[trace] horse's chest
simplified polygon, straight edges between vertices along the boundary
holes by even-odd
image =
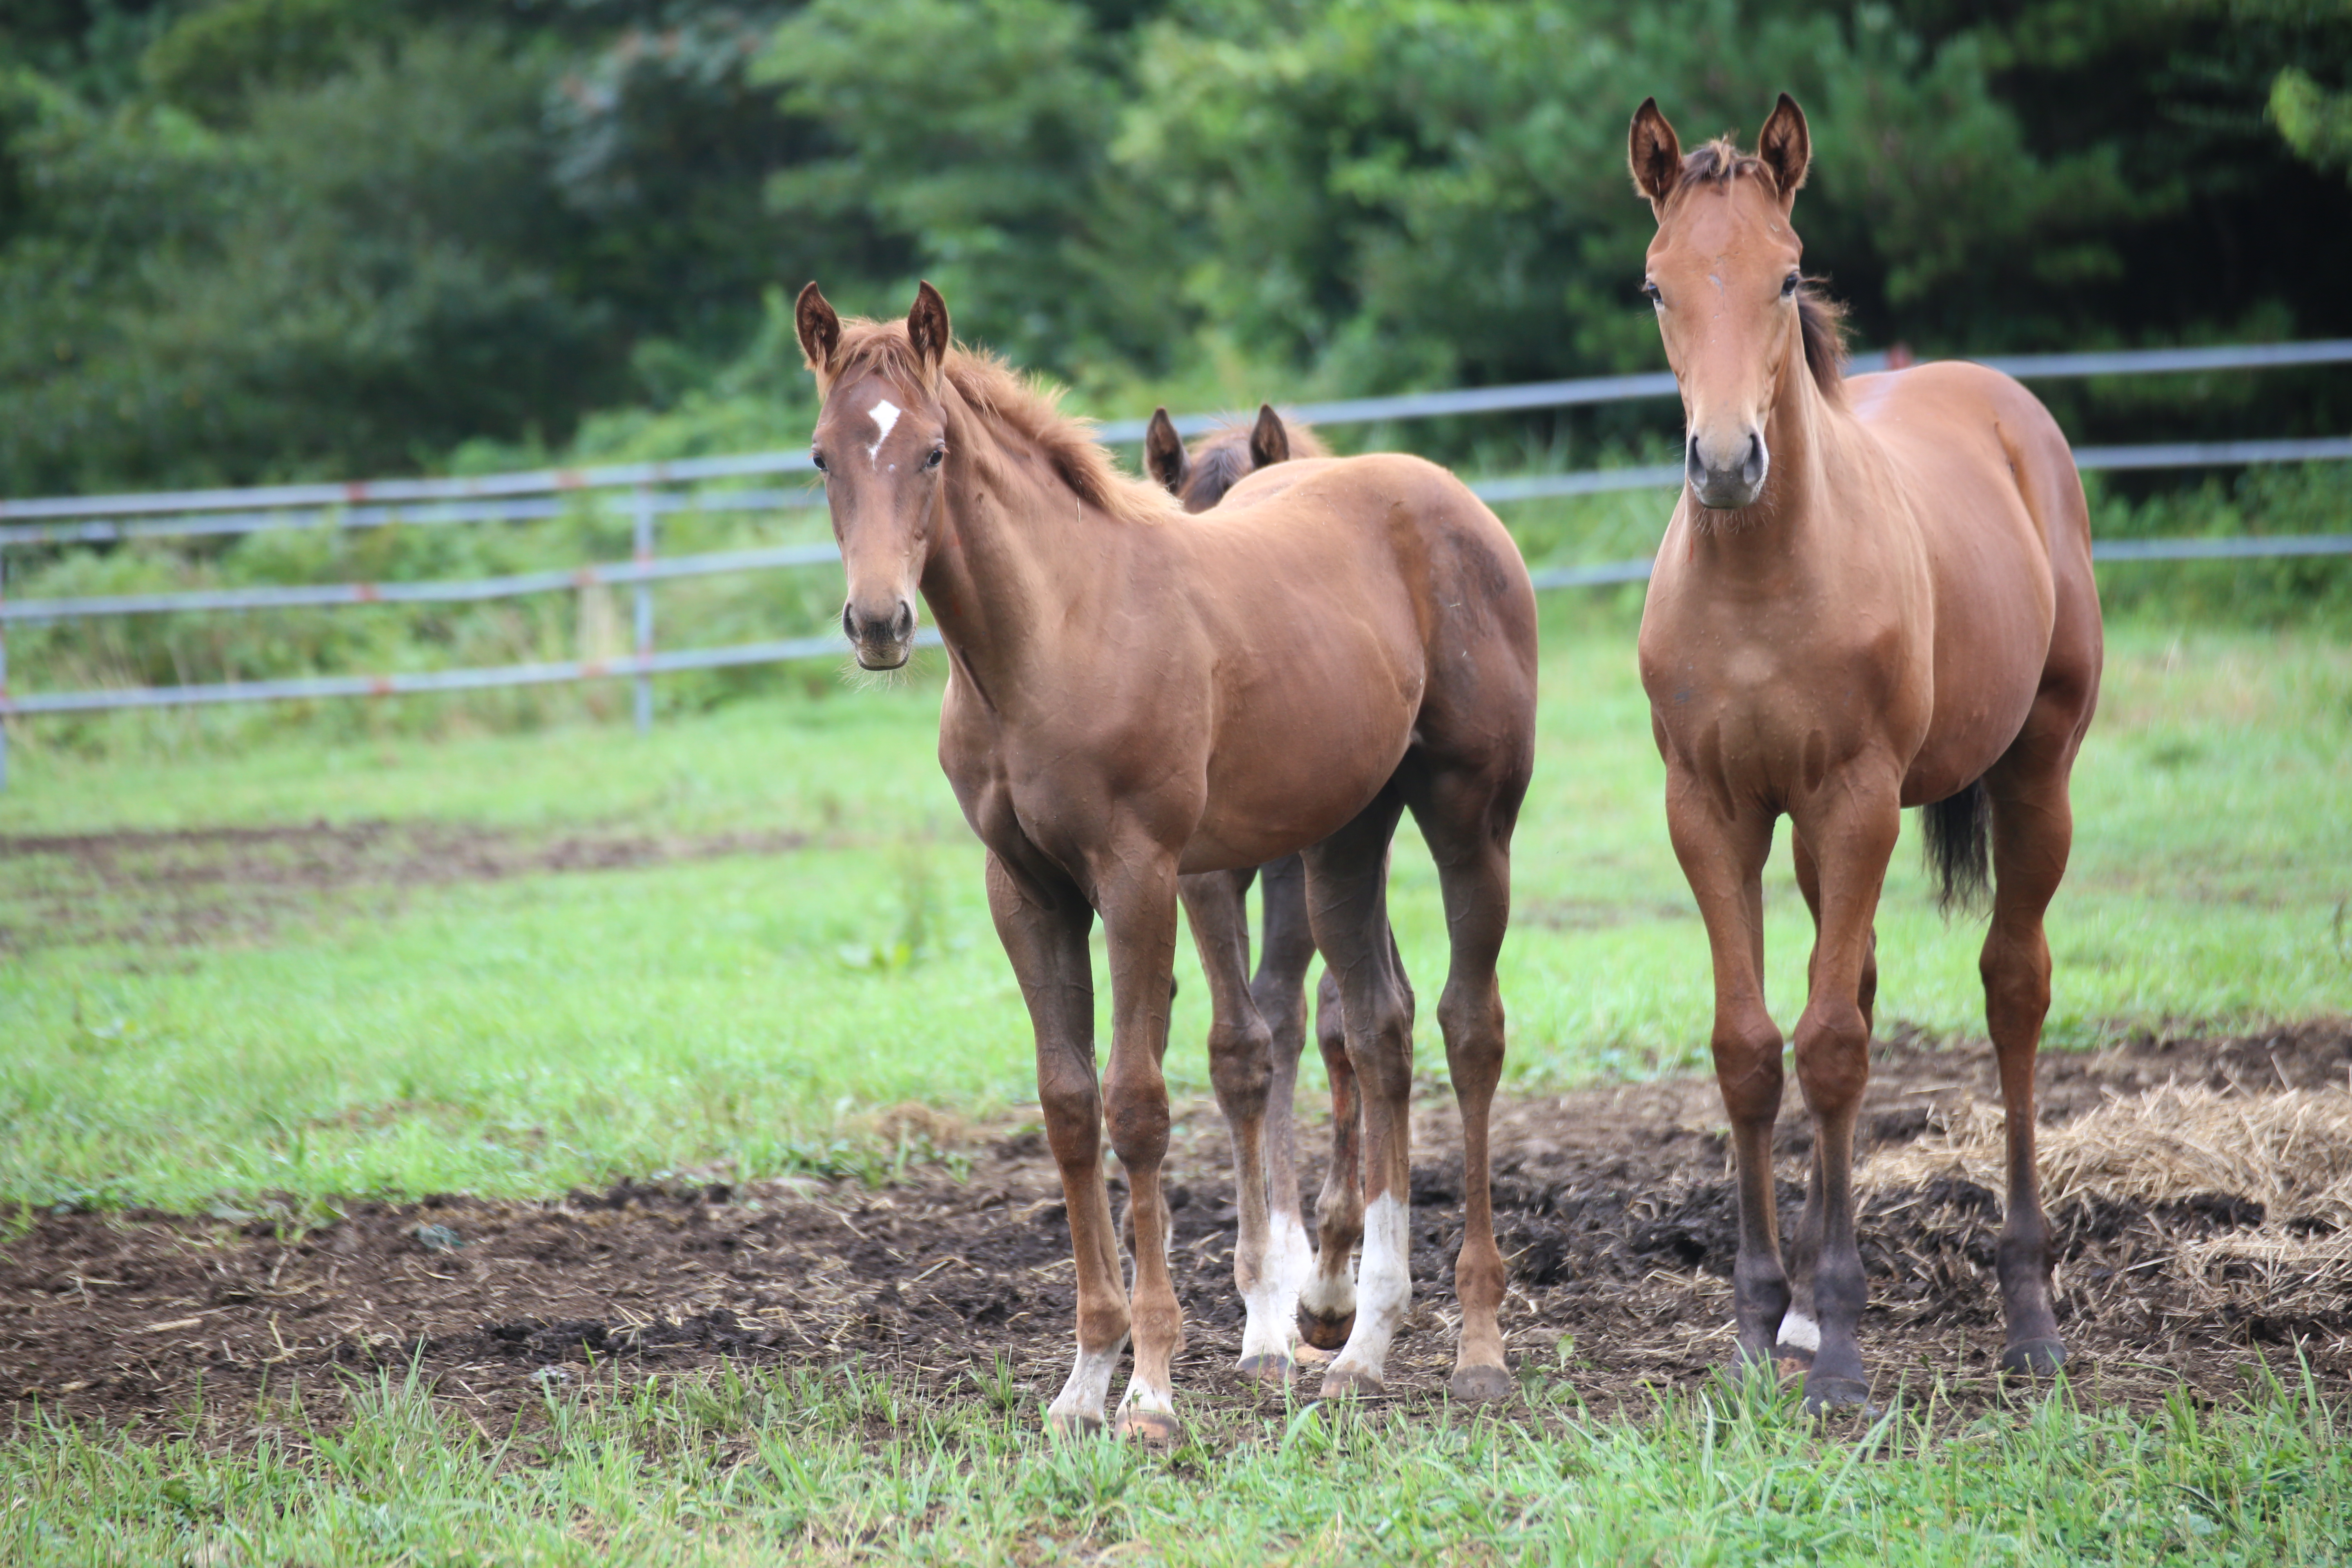
[[[1908,728],[1899,676],[1883,648],[1818,643],[1796,651],[1761,644],[1733,642],[1644,661],[1644,675],[1663,749],[1669,765],[1701,778],[1723,794],[1783,802],[1811,793],[1859,753],[1901,744],[1896,731]]]

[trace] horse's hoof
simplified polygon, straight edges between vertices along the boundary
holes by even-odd
[[[2056,1373],[2067,1363],[2068,1358],[2062,1342],[2055,1338],[2039,1338],[2007,1346],[2001,1354],[1999,1365],[2003,1375],[2045,1378]]]
[[[1804,1381],[1803,1407],[1806,1414],[1817,1415],[1838,1410],[1856,1411],[1865,1415],[1877,1415],[1877,1407],[1870,1403],[1868,1384],[1861,1379],[1832,1375],[1810,1374]]]
[[[1327,1371],[1321,1384],[1318,1397],[1327,1399],[1349,1397],[1380,1398],[1386,1394],[1385,1383],[1377,1375],[1365,1369],[1337,1363]]]
[[[1055,1438],[1082,1438],[1098,1435],[1103,1430],[1104,1422],[1101,1416],[1094,1415],[1073,1415],[1048,1411],[1047,1429]]]
[[[1118,1418],[1117,1432],[1121,1438],[1155,1448],[1172,1448],[1181,1435],[1181,1427],[1173,1413],[1130,1406],[1121,1411]]]
[[[1323,1317],[1302,1306],[1297,1312],[1298,1335],[1307,1344],[1321,1350],[1335,1352],[1344,1348],[1354,1326],[1355,1315],[1352,1310],[1340,1317]]]
[[[1460,1366],[1453,1373],[1449,1386],[1453,1399],[1467,1403],[1494,1403],[1509,1399],[1516,1391],[1514,1383],[1506,1369],[1486,1365]]]
[[[1260,1354],[1244,1358],[1239,1364],[1239,1370],[1246,1377],[1276,1388],[1286,1386],[1298,1375],[1298,1363],[1286,1355]]]
[[[1298,1366],[1303,1369],[1328,1365],[1339,1354],[1337,1350],[1315,1346],[1303,1341],[1294,1345],[1292,1352]]]

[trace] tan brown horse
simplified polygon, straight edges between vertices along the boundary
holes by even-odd
[[[1509,837],[1531,769],[1536,671],[1534,595],[1514,543],[1490,511],[1444,469],[1397,455],[1289,463],[1247,480],[1219,510],[1188,520],[1159,488],[1120,476],[1088,431],[995,361],[952,345],[946,305],[926,283],[904,323],[842,322],[812,285],[795,308],[799,338],[824,399],[813,439],[847,576],[843,627],[866,668],[898,668],[911,651],[918,595],[935,618],[949,655],[940,763],[988,856],[989,903],[1033,1016],[1046,1133],[1064,1184],[1076,1268],[1078,1351],[1048,1418],[1062,1429],[1100,1423],[1117,1361],[1132,1334],[1135,1363],[1118,1414],[1119,1430],[1162,1441],[1175,1435],[1171,1363],[1184,1334],[1167,1261],[1168,1214],[1160,1181],[1170,1119],[1162,1073],[1180,875],[1248,867],[1305,849],[1314,942],[1340,977],[1348,1053],[1363,1091],[1366,1218],[1355,1323],[1323,1392],[1379,1391],[1390,1341],[1409,1301],[1411,1016],[1386,933],[1385,854],[1401,812],[1412,809],[1437,863],[1452,942],[1450,973],[1438,1011],[1465,1127],[1466,1218],[1455,1280],[1464,1317],[1454,1386],[1466,1397],[1501,1397],[1510,1387],[1496,1317],[1505,1275],[1492,1236],[1485,1133],[1505,1043],[1495,963],[1507,922]],[[1088,935],[1097,911],[1105,922],[1112,991],[1112,1048],[1097,1082]],[[1105,1130],[1128,1177],[1136,1253],[1132,1295],[1124,1285],[1101,1158]],[[1264,1053],[1230,1069],[1237,1089],[1265,1093]]]
[[[1333,1152],[1317,1211],[1319,1247],[1308,1245],[1301,1215],[1295,1101],[1297,1069],[1306,1035],[1305,974],[1314,954],[1302,857],[1293,854],[1261,868],[1187,875],[1180,879],[1181,896],[1212,993],[1212,1061],[1245,1061],[1262,1040],[1272,1068],[1263,1129],[1263,1184],[1251,1176],[1262,1156],[1243,1145],[1243,1123],[1219,1089],[1235,1142],[1237,1233],[1234,1272],[1246,1306],[1242,1370],[1270,1379],[1286,1379],[1295,1370],[1291,1326],[1316,1350],[1338,1351],[1353,1327],[1354,1296],[1350,1255],[1361,1237],[1363,1212],[1357,1089],[1347,1058],[1337,978],[1327,965],[1316,1002],[1317,1037],[1333,1096]],[[1291,459],[1330,456],[1310,429],[1288,426],[1270,406],[1262,405],[1254,425],[1223,426],[1186,447],[1164,407],[1154,410],[1143,443],[1147,471],[1191,513],[1207,511],[1249,474]],[[1262,887],[1263,942],[1255,976],[1250,974],[1246,894],[1255,878]],[[1252,1205],[1260,1184],[1268,1195],[1263,1233],[1254,1224]],[[1245,1089],[1233,1098],[1235,1106],[1253,1102]]]
[[[1640,636],[1640,666],[1666,770],[1669,831],[1707,928],[1717,998],[1711,1046],[1737,1150],[1740,1217],[1734,1297],[1741,1361],[1769,1366],[1776,1350],[1805,1365],[1809,1406],[1863,1402],[1868,1383],[1855,1335],[1865,1296],[1850,1182],[1854,1124],[1866,1081],[1875,988],[1874,917],[1904,806],[1926,805],[1926,840],[1948,907],[1982,890],[1990,827],[1994,908],[1980,964],[2008,1124],[2008,1205],[1996,1261],[2006,1321],[2005,1369],[2045,1373],[2064,1359],[2050,1294],[2051,1252],[2035,1171],[2033,1068],[2052,972],[2042,918],[2064,869],[2072,837],[2068,775],[2095,706],[2103,646],[2084,493],[2065,439],[2039,401],[2002,374],[1957,362],[1843,380],[1837,311],[1807,286],[1790,213],[1811,161],[1805,117],[1783,94],[1750,156],[1720,141],[1685,155],[1653,100],[1633,119],[1630,164],[1658,220],[1644,279],[1686,411],[1686,486],[1657,556]],[[1769,1150],[1782,1089],[1782,1041],[1763,997],[1761,875],[1778,816],[1791,819],[1796,877],[1817,926],[1806,1003],[1792,1032],[1796,1070],[1815,1131],[1811,1187],[1791,1249],[1795,1298],[1778,1242]]]

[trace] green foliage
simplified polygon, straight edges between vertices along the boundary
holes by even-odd
[[[0,481],[13,492],[437,466],[453,447],[561,450],[601,410],[585,445],[757,426],[759,401],[787,396],[762,302],[817,276],[846,309],[897,311],[919,274],[942,285],[963,331],[1100,396],[1188,386],[1229,401],[1651,366],[1655,335],[1630,291],[1649,226],[1622,174],[1625,117],[1654,91],[1689,139],[1753,129],[1777,89],[1794,89],[1812,114],[1819,163],[1800,213],[1812,267],[1854,304],[1863,338],[1941,352],[2343,333],[2352,312],[2327,259],[2352,246],[2352,217],[2329,175],[2352,36],[2341,0],[2034,0],[1997,9],[1931,0],[1829,6],[1801,0],[1711,0],[1676,8],[1411,0],[495,0],[45,1],[0,20]],[[2083,439],[2337,430],[2352,414],[2341,375],[2315,373],[2053,394],[2069,430]],[[1532,415],[1538,437],[1622,442],[1652,427],[1652,410]]]
[[[2306,71],[2290,67],[2280,73],[2273,85],[2268,107],[2270,116],[2282,135],[2299,154],[2320,167],[2352,169],[2352,92],[2325,90]]]

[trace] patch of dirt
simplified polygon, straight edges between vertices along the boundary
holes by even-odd
[[[110,942],[181,946],[263,936],[283,919],[311,917],[320,894],[398,894],[412,889],[540,875],[627,869],[726,856],[785,854],[806,847],[806,836],[787,831],[656,835],[635,832],[541,834],[431,822],[320,823],[309,826],[38,836],[0,836],[0,894],[13,894],[17,912],[0,927],[0,952]]]
[[[887,1190],[806,1183],[623,1184],[536,1204],[435,1197],[409,1205],[370,1205],[298,1237],[246,1215],[41,1214],[0,1250],[0,1395],[77,1418],[149,1420],[192,1406],[248,1410],[257,1394],[329,1389],[349,1371],[419,1364],[442,1394],[489,1423],[539,1408],[542,1392],[613,1363],[645,1372],[686,1373],[727,1362],[887,1367],[941,1394],[979,1398],[973,1380],[1006,1356],[1029,1395],[1047,1397],[1067,1370],[1074,1302],[1066,1214],[1040,1133],[1025,1129],[975,1147],[963,1179],[936,1167]],[[1564,1376],[1595,1405],[1643,1402],[1654,1386],[1691,1386],[1726,1356],[1734,1215],[1720,1111],[1711,1080],[1677,1079],[1506,1101],[1496,1126],[1497,1226],[1514,1277],[1504,1325],[1524,1375]],[[2240,1194],[2204,1193],[2158,1201],[2088,1190],[2057,1205],[2059,1313],[2090,1399],[2148,1405],[2181,1385],[2221,1398],[2265,1359],[2291,1377],[2298,1352],[2332,1394],[2352,1375],[2352,1251],[2313,1231],[2329,1270],[2285,1274],[2223,1244],[2266,1223],[2260,1205]],[[1864,1339],[1881,1392],[1943,1378],[1963,1405],[1990,1401],[2000,1330],[1991,1268],[2000,1196],[1967,1178],[1942,1173],[1911,1184],[1867,1184],[1862,1227],[1872,1294]],[[2044,1121],[2054,1125],[2168,1082],[2246,1094],[2338,1091],[2352,1075],[2352,1020],[2228,1039],[2147,1037],[2099,1053],[2044,1057]],[[1253,1402],[1268,1396],[1234,1373],[1242,1316],[1231,1278],[1233,1209],[1222,1122],[1205,1103],[1180,1107],[1172,1162],[1173,1261],[1191,1333],[1179,1385],[1192,1399]],[[1434,1400],[1449,1369],[1461,1169],[1452,1101],[1434,1090],[1415,1106],[1413,1309],[1391,1358],[1391,1388],[1409,1402]],[[1905,1151],[1958,1124],[1995,1090],[1986,1047],[1881,1046],[1864,1121],[1869,1150]],[[1792,1218],[1807,1151],[1793,1103],[1780,1144],[1783,1214]]]

